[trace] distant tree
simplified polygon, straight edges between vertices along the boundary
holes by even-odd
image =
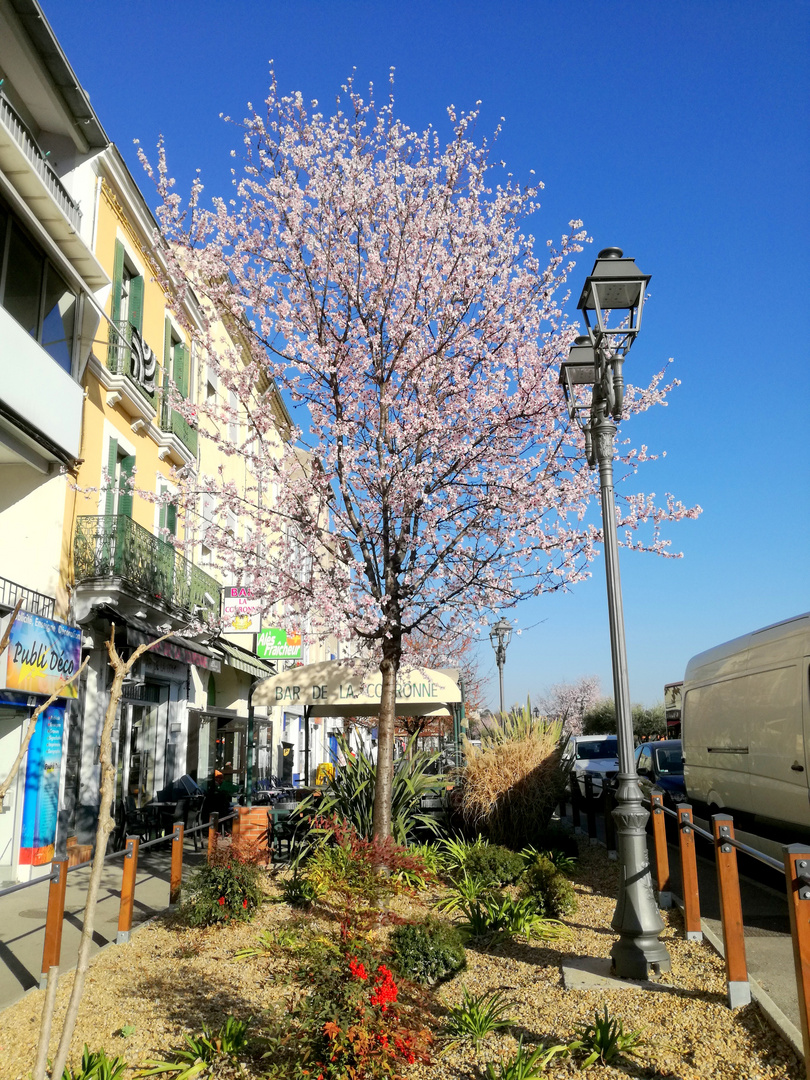
[[[617,726],[615,704],[612,698],[602,698],[589,708],[583,715],[582,728],[582,733],[586,735],[607,734],[615,734]]]
[[[635,739],[656,737],[666,733],[666,720],[663,702],[650,707],[634,704],[631,711]],[[615,704],[612,698],[603,698],[586,712],[583,718],[582,732],[587,735],[606,734],[615,734],[617,729]]]
[[[636,738],[653,738],[666,734],[666,716],[663,702],[659,702],[650,707],[638,705],[633,706],[632,711],[633,727]]]
[[[548,719],[559,720],[568,734],[577,735],[582,733],[583,716],[599,701],[601,693],[600,681],[598,675],[583,676],[571,683],[565,682],[554,684],[539,697],[537,703],[541,711]]]

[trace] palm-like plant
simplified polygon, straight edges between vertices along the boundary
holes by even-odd
[[[81,1064],[78,1069],[74,1071],[66,1067],[63,1073],[63,1080],[121,1080],[128,1067],[123,1058],[119,1057],[109,1058],[104,1050],[90,1051],[86,1043],[83,1048]]]
[[[523,1047],[523,1040],[521,1035],[517,1053],[507,1061],[495,1064],[491,1062],[487,1062],[486,1075],[487,1080],[538,1080],[544,1072],[549,1062],[555,1055],[565,1053],[568,1048],[563,1045],[557,1045],[547,1048],[541,1044],[530,1053]]]
[[[571,1050],[586,1053],[581,1068],[586,1069],[597,1061],[605,1065],[622,1055],[633,1055],[646,1043],[640,1030],[625,1032],[622,1021],[609,1013],[606,1005],[602,1014],[595,1012],[593,1022],[578,1025],[575,1031],[577,1037],[570,1045]]]
[[[336,815],[355,828],[361,838],[368,839],[372,837],[374,795],[376,782],[376,763],[361,750],[353,752],[343,736],[339,736],[339,745],[345,764],[337,768],[334,776],[324,794],[316,799],[312,796],[300,804],[298,813],[301,818]],[[422,796],[434,790],[437,778],[427,771],[438,759],[439,754],[413,750],[415,734],[409,741],[404,755],[395,763],[392,781],[391,816],[392,837],[397,844],[407,845],[418,825],[432,826],[430,817],[417,813]]]
[[[206,1075],[213,1076],[213,1069],[221,1059],[235,1060],[246,1048],[248,1039],[247,1032],[250,1020],[241,1021],[229,1016],[217,1032],[213,1033],[204,1025],[201,1035],[185,1036],[185,1046],[174,1051],[172,1060],[160,1061],[148,1061],[136,1075],[142,1077],[173,1073],[175,1080],[195,1080]]]
[[[440,853],[441,864],[445,873],[453,877],[465,870],[467,862],[472,852],[489,845],[489,841],[480,835],[474,840],[468,840],[462,836],[452,835],[440,839],[437,843]]]
[[[448,1048],[462,1042],[470,1042],[478,1049],[481,1043],[491,1032],[506,1029],[515,1022],[507,1015],[511,1004],[506,999],[503,990],[491,994],[483,993],[477,996],[471,996],[466,987],[462,987],[462,1000],[460,1004],[449,1009],[445,1025],[447,1033],[452,1036]]]
[[[469,904],[473,904],[477,901],[485,897],[491,896],[496,890],[495,886],[480,876],[473,874],[468,874],[465,869],[460,877],[456,879],[450,887],[450,894],[439,902],[438,909],[446,913],[452,912]]]
[[[548,940],[558,939],[568,934],[568,928],[557,920],[544,917],[539,912],[535,900],[531,897],[516,900],[508,896],[484,896],[473,902],[464,902],[460,906],[466,917],[460,928],[473,939],[490,944],[519,934],[529,939],[533,936]]]

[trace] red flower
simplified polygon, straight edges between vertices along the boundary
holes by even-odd
[[[224,897],[220,897],[218,901],[219,906],[224,906],[225,902],[225,898]]]
[[[349,960],[349,967],[350,971],[353,976],[361,980],[368,980],[368,974],[363,964],[355,957]]]
[[[246,897],[243,900],[243,902],[242,907],[246,909],[248,905],[248,901]]]
[[[387,1010],[389,1004],[396,1002],[398,995],[398,991],[391,972],[385,965],[379,965],[378,970],[378,975],[382,977],[375,980],[375,987],[370,999],[372,1005],[379,1005],[384,1014]]]

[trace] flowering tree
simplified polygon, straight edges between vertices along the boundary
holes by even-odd
[[[230,579],[250,584],[269,616],[277,603],[312,636],[333,632],[353,639],[379,662],[382,684],[374,832],[388,835],[397,674],[416,632],[449,641],[523,597],[567,586],[585,576],[600,538],[598,524],[586,515],[596,484],[584,461],[580,432],[570,424],[557,380],[559,366],[576,331],[562,311],[573,256],[587,239],[578,220],[542,257],[524,223],[538,208],[539,185],[520,186],[506,173],[497,183],[489,143],[475,138],[476,113],[449,112],[451,136],[444,146],[437,130],[413,131],[395,116],[393,96],[383,105],[362,98],[350,81],[329,118],[299,95],[281,96],[273,79],[263,114],[251,108],[244,125],[244,162],[234,178],[234,197],[204,209],[199,181],[185,204],[173,190],[161,144],[155,177],[162,203],[159,212],[174,290],[194,289],[206,308],[250,338],[250,360],[216,345],[211,324],[196,348],[228,393],[228,401],[175,404],[228,454],[240,454],[253,481],[243,493],[217,477],[180,473],[176,498],[188,524],[199,511],[200,496],[217,497],[220,516],[201,523],[202,534]],[[695,514],[667,496],[662,508],[645,495],[629,494],[620,516],[633,545],[666,554],[659,524]],[[280,446],[270,386],[280,388],[303,421]],[[629,414],[664,399],[661,373],[646,390],[629,390]],[[238,401],[248,432],[236,446],[229,429]],[[251,521],[248,539],[222,526],[222,514]],[[647,454],[643,448],[624,452],[629,474]],[[638,528],[647,521],[653,532],[642,540]]]
[[[538,703],[542,712],[549,718],[562,721],[564,731],[572,735],[578,735],[582,733],[583,716],[601,699],[601,689],[599,676],[583,676],[571,683],[565,682],[553,685],[540,696]]]

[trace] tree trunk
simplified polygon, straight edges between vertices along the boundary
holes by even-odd
[[[155,640],[138,646],[127,662],[121,659],[114,645],[115,627],[112,623],[107,648],[114,676],[102,729],[99,759],[101,768],[100,805],[95,844],[74,981],[63,1024],[58,1048],[51,1072],[52,1080],[61,1080],[65,1068],[76,1023],[90,957],[90,951],[94,930],[96,906],[104,865],[108,838],[115,825],[110,813],[115,785],[115,773],[112,762],[112,737],[118,704],[121,697],[123,680],[139,657],[153,646],[171,635],[167,634]]]
[[[379,716],[376,779],[373,812],[373,839],[382,841],[391,835],[391,810],[393,767],[394,730],[396,710],[396,686],[401,654],[401,639],[387,639],[384,645],[384,657],[380,665],[382,678],[380,710]]]

